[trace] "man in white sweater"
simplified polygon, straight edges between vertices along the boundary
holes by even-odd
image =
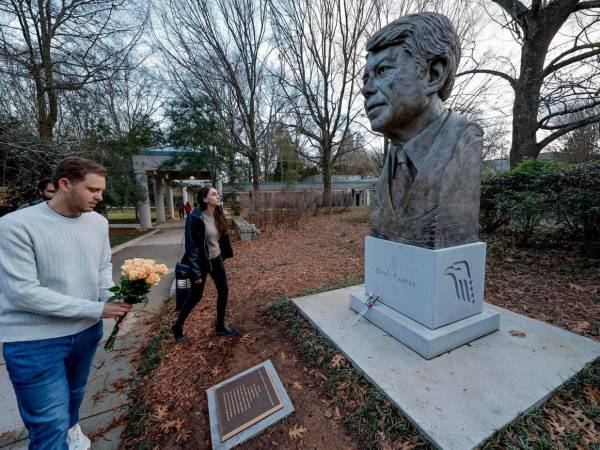
[[[52,200],[0,217],[0,340],[8,372],[15,391],[21,416],[29,432],[30,449],[75,450],[90,448],[90,442],[78,425],[80,407],[97,345],[102,337],[102,318],[117,318],[125,315],[132,306],[120,302],[104,303],[112,295],[108,290],[113,284],[107,220],[93,211],[105,188],[106,169],[93,161],[72,157],[60,161],[52,177],[56,192]]]

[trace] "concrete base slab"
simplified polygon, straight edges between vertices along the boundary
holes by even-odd
[[[428,439],[438,448],[453,450],[471,449],[478,446],[496,431],[545,400],[553,391],[578,372],[588,363],[600,357],[600,344],[584,337],[492,305],[488,309],[500,313],[500,330],[428,361],[371,323],[364,320],[352,325],[356,315],[349,307],[349,296],[364,294],[364,286],[360,285],[295,299],[295,303],[308,320],[337,345],[358,370],[387,396],[419,430]],[[525,333],[524,337],[510,335],[511,329]]]
[[[364,314],[363,318],[369,321],[418,353],[426,359],[430,359],[442,354],[492,332],[498,330],[500,313],[490,310],[489,305],[483,303],[483,312],[459,321],[434,329],[424,326],[380,302],[375,304]],[[364,293],[359,296],[355,295],[350,295],[350,308],[358,314],[362,312],[369,297]]]

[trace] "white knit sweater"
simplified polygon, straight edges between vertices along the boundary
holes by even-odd
[[[112,294],[107,290],[113,286],[110,243],[108,237],[108,221],[96,212],[84,213],[75,218],[65,217],[54,211],[45,202],[40,204],[8,214],[0,219],[0,342],[12,342],[44,339],[65,336],[77,333],[93,325],[100,319],[105,302]]]

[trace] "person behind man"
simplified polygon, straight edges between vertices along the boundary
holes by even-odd
[[[450,96],[460,57],[460,41],[451,23],[445,16],[430,11],[401,17],[376,32],[367,43],[367,60],[362,91],[366,111],[372,129],[383,134],[391,143],[380,178],[372,219],[372,234],[376,237],[432,249],[443,248],[477,241],[479,212],[482,141],[482,131],[479,126],[445,108],[444,101]]]
[[[180,220],[184,220],[185,216],[185,206],[182,200],[178,199],[176,205],[178,211],[179,217]]]
[[[112,294],[107,290],[113,285],[111,258],[107,220],[92,210],[101,199],[105,186],[106,169],[92,161],[70,156],[59,163],[54,171],[53,183],[57,190],[52,200],[0,217],[0,338],[7,369],[16,394],[20,414],[29,433],[30,450],[76,450],[90,448],[90,442],[78,425],[79,411],[97,344],[102,339],[102,318],[120,318],[128,312],[132,306],[120,302],[104,303]]]
[[[43,179],[38,182],[37,187],[37,191],[40,198],[31,202],[26,203],[21,205],[18,209],[22,209],[31,206],[47,201],[51,200],[55,193],[55,187],[52,181],[52,178],[48,177]]]

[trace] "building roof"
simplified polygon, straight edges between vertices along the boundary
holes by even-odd
[[[153,156],[175,156],[190,152],[194,152],[198,150],[193,147],[187,147],[183,146],[179,147],[171,146],[162,146],[160,147],[154,147],[142,148],[138,151],[138,155]]]

